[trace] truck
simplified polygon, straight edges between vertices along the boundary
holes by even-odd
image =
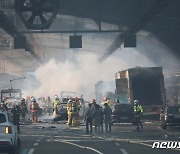
[[[22,93],[21,89],[15,89],[11,88],[9,89],[2,89],[1,92],[1,102],[4,101],[7,105],[7,106],[10,110],[16,102],[19,103],[21,102],[22,97]]]
[[[134,100],[138,100],[141,104],[143,106],[144,112],[144,118],[154,120],[158,120],[160,116],[161,110],[165,104],[166,100],[165,95],[164,81],[164,77],[162,67],[134,67],[136,68],[132,68],[115,73],[116,92],[115,93],[116,97],[120,102],[121,103],[128,104],[132,104],[133,106]]]

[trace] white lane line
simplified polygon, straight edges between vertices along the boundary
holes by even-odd
[[[74,139],[76,140],[71,139],[67,140],[69,139],[59,139],[60,141],[64,140],[62,141],[71,142],[80,142],[84,141],[85,142],[89,142],[87,141],[92,142],[92,141],[95,142],[108,142],[105,140],[84,140],[80,139],[82,140],[78,140]],[[46,140],[49,141],[53,141],[51,140]],[[58,139],[57,138],[57,140],[58,140]]]
[[[42,140],[37,140],[37,142],[40,142]]]
[[[120,149],[123,154],[128,154],[125,149]]]
[[[23,137],[29,137],[27,136],[32,137],[45,137],[43,136],[48,137],[50,136],[42,135],[19,135]]]
[[[103,153],[93,148],[89,147],[82,146],[74,143],[69,142],[62,140],[54,140],[54,141],[68,144],[78,147],[84,149],[88,149],[95,152],[99,154],[103,154]]]
[[[34,143],[34,146],[36,146],[40,143]]]
[[[34,150],[34,148],[31,148],[28,153],[29,154],[33,154]]]
[[[120,144],[119,143],[115,143],[116,146],[120,146]]]

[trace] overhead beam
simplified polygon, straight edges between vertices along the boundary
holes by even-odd
[[[161,10],[163,9],[161,8],[167,7],[170,3],[174,1],[175,0],[154,0],[146,10],[145,8],[145,10],[141,16],[134,25],[133,25],[125,32],[128,34],[135,34],[137,33],[146,26],[148,22],[152,20],[153,16],[154,18],[156,14]],[[119,44],[123,44],[124,42],[124,36],[120,34],[119,35],[113,42],[110,46],[110,47],[107,48],[103,55],[101,55],[100,59],[99,57],[99,62],[103,62],[104,60],[108,58],[108,56],[109,56],[119,48],[113,48],[116,43],[118,39],[120,41]],[[118,47],[120,48],[121,46]]]
[[[119,30],[105,30],[99,29],[101,30],[34,30],[20,31],[19,32],[23,34],[34,33],[123,33],[123,31]]]
[[[9,35],[14,36],[20,34],[15,26],[7,17],[1,10],[0,13],[0,27],[2,27]]]

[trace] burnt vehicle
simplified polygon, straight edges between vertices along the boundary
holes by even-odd
[[[127,122],[135,124],[135,120],[134,115],[133,108],[132,104],[116,103],[115,104],[112,110],[112,122],[115,123],[119,122],[119,123],[123,122]]]
[[[62,91],[61,94],[61,98],[59,103],[57,107],[57,111],[56,115],[54,119],[54,121],[66,120],[68,119],[67,108],[67,104],[70,98],[72,101],[76,101],[74,100],[78,97],[76,97],[76,92],[70,92]],[[79,101],[82,107],[81,111],[80,111],[79,115],[82,116],[83,116],[83,113],[80,113],[83,112],[85,107],[84,106],[84,98],[83,100],[82,96],[78,98]]]
[[[166,129],[167,129],[167,126],[171,127],[178,126],[180,127],[180,105],[176,105],[178,106],[166,106],[164,110],[162,110],[162,113],[160,115],[161,124],[161,128]]]
[[[15,103],[20,103],[20,102],[22,98],[22,94],[21,89],[14,89],[10,88],[12,89],[2,89],[1,92],[1,101],[4,101],[6,104],[9,110],[10,109],[11,109]]]
[[[56,114],[57,114],[55,118],[54,117],[54,121],[65,120],[67,120],[68,117],[67,112],[67,103],[69,99],[70,98],[62,98],[62,99],[58,105],[57,108]]]

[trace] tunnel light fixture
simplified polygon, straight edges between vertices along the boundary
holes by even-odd
[[[77,36],[76,34],[73,36],[69,36],[69,48],[82,48],[82,36]]]
[[[14,49],[25,49],[26,47],[26,37],[24,36],[14,36]]]
[[[124,39],[124,48],[129,48],[136,47],[136,34],[135,34],[127,33],[129,34],[125,34]]]

